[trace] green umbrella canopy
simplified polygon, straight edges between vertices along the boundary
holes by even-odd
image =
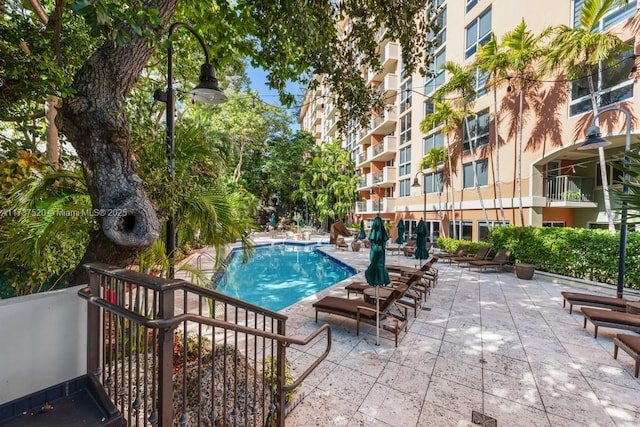
[[[369,236],[369,240],[371,244],[370,253],[370,264],[364,273],[368,284],[374,286],[383,286],[389,284],[390,282],[388,271],[385,265],[386,261],[385,252],[385,244],[388,239],[388,236],[381,219],[378,215],[374,220],[372,226]]]
[[[416,249],[414,253],[416,258],[421,259],[428,259],[428,252],[426,246],[426,242],[427,230],[426,223],[421,219],[416,229],[416,236],[417,234],[416,243]]]
[[[366,237],[364,221],[365,220],[361,219],[360,224],[360,231],[358,235],[358,239],[360,240],[364,240]]]
[[[400,220],[397,225],[398,235],[397,239],[394,241],[398,244],[403,244],[404,242],[404,235],[405,229],[404,224],[404,220]]]

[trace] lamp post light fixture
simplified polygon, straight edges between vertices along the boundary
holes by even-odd
[[[167,65],[167,92],[156,91],[154,96],[157,100],[166,102],[166,140],[168,171],[169,177],[172,182],[175,178],[174,156],[175,152],[175,136],[174,132],[175,116],[175,102],[173,82],[173,50],[171,37],[177,29],[184,28],[197,38],[205,55],[205,61],[200,70],[199,83],[190,93],[194,102],[213,104],[225,103],[229,99],[219,87],[214,71],[209,59],[209,53],[204,41],[194,28],[182,22],[176,22],[171,25],[168,32]],[[175,239],[176,235],[173,212],[169,212],[166,223],[166,251],[169,261],[169,270],[166,277],[173,279],[175,274]]]
[[[417,171],[416,175],[412,184],[413,189],[414,188],[420,188],[422,187],[418,180],[418,174],[422,174],[423,178],[423,180],[425,175],[423,171]],[[423,188],[423,215],[422,219],[426,221],[426,188]]]
[[[630,150],[631,140],[631,114],[627,109],[620,107],[610,107],[599,110],[594,116],[592,120],[592,124],[587,131],[587,137],[583,144],[576,149],[583,150],[594,149],[609,146],[611,142],[601,137],[600,129],[596,123],[598,117],[602,114],[607,112],[616,111],[624,113],[626,117],[626,130],[625,145],[623,194],[628,194],[628,187],[626,183],[629,178],[628,170],[630,162],[628,154]],[[628,204],[626,200],[623,200],[621,214],[619,253],[618,273],[617,280],[617,298],[623,298],[626,255],[627,225],[627,208]]]

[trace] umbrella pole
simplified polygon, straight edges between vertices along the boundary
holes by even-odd
[[[378,295],[379,290],[379,286],[376,286],[375,290],[376,294],[375,299],[376,297],[376,345],[379,345],[379,315],[380,317],[379,308],[379,293]]]

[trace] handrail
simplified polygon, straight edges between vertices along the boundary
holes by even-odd
[[[178,290],[187,290],[196,294],[196,295],[215,299],[222,302],[236,305],[240,305],[257,313],[267,315],[282,320],[288,319],[288,317],[280,313],[266,309],[209,289],[199,286],[187,281],[179,279],[168,279],[146,275],[146,274],[120,268],[116,268],[100,263],[89,263],[85,265],[92,271],[107,276],[126,281],[140,283],[144,283],[146,287],[157,291]]]
[[[201,266],[202,264],[201,259],[204,255],[205,256],[210,260],[214,262],[214,266],[216,262],[216,259],[208,253],[206,252],[202,252],[197,256],[196,261],[196,263],[197,269],[202,270]]]
[[[107,301],[97,296],[93,295],[88,287],[78,290],[78,295],[89,302],[93,304],[151,329],[172,329],[186,321],[193,321],[211,326],[218,327],[227,330],[232,330],[236,332],[245,333],[279,341],[284,343],[288,346],[293,345],[305,346],[315,339],[325,330],[327,330],[327,345],[325,351],[302,373],[298,379],[291,384],[283,387],[283,391],[287,392],[297,388],[319,364],[328,357],[331,347],[332,337],[330,324],[323,324],[313,333],[306,338],[302,339],[290,337],[283,335],[260,330],[241,325],[223,321],[213,318],[198,315],[190,313],[184,313],[168,319],[150,319]]]

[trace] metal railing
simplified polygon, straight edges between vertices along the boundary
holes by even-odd
[[[170,280],[96,263],[87,265],[90,275],[90,286],[79,291],[79,295],[88,301],[88,372],[95,374],[130,426],[199,426],[204,425],[227,426],[283,426],[287,410],[290,406],[292,393],[329,353],[331,345],[331,328],[325,324],[304,340],[286,336],[286,316],[244,302],[182,280]],[[294,381],[287,385],[288,365],[285,349],[291,345],[307,345],[317,338],[326,331],[327,344],[324,352]]]
[[[551,201],[574,202],[594,202],[594,179],[590,177],[584,177],[569,175],[562,175],[560,176],[547,178],[546,183],[546,198]]]

